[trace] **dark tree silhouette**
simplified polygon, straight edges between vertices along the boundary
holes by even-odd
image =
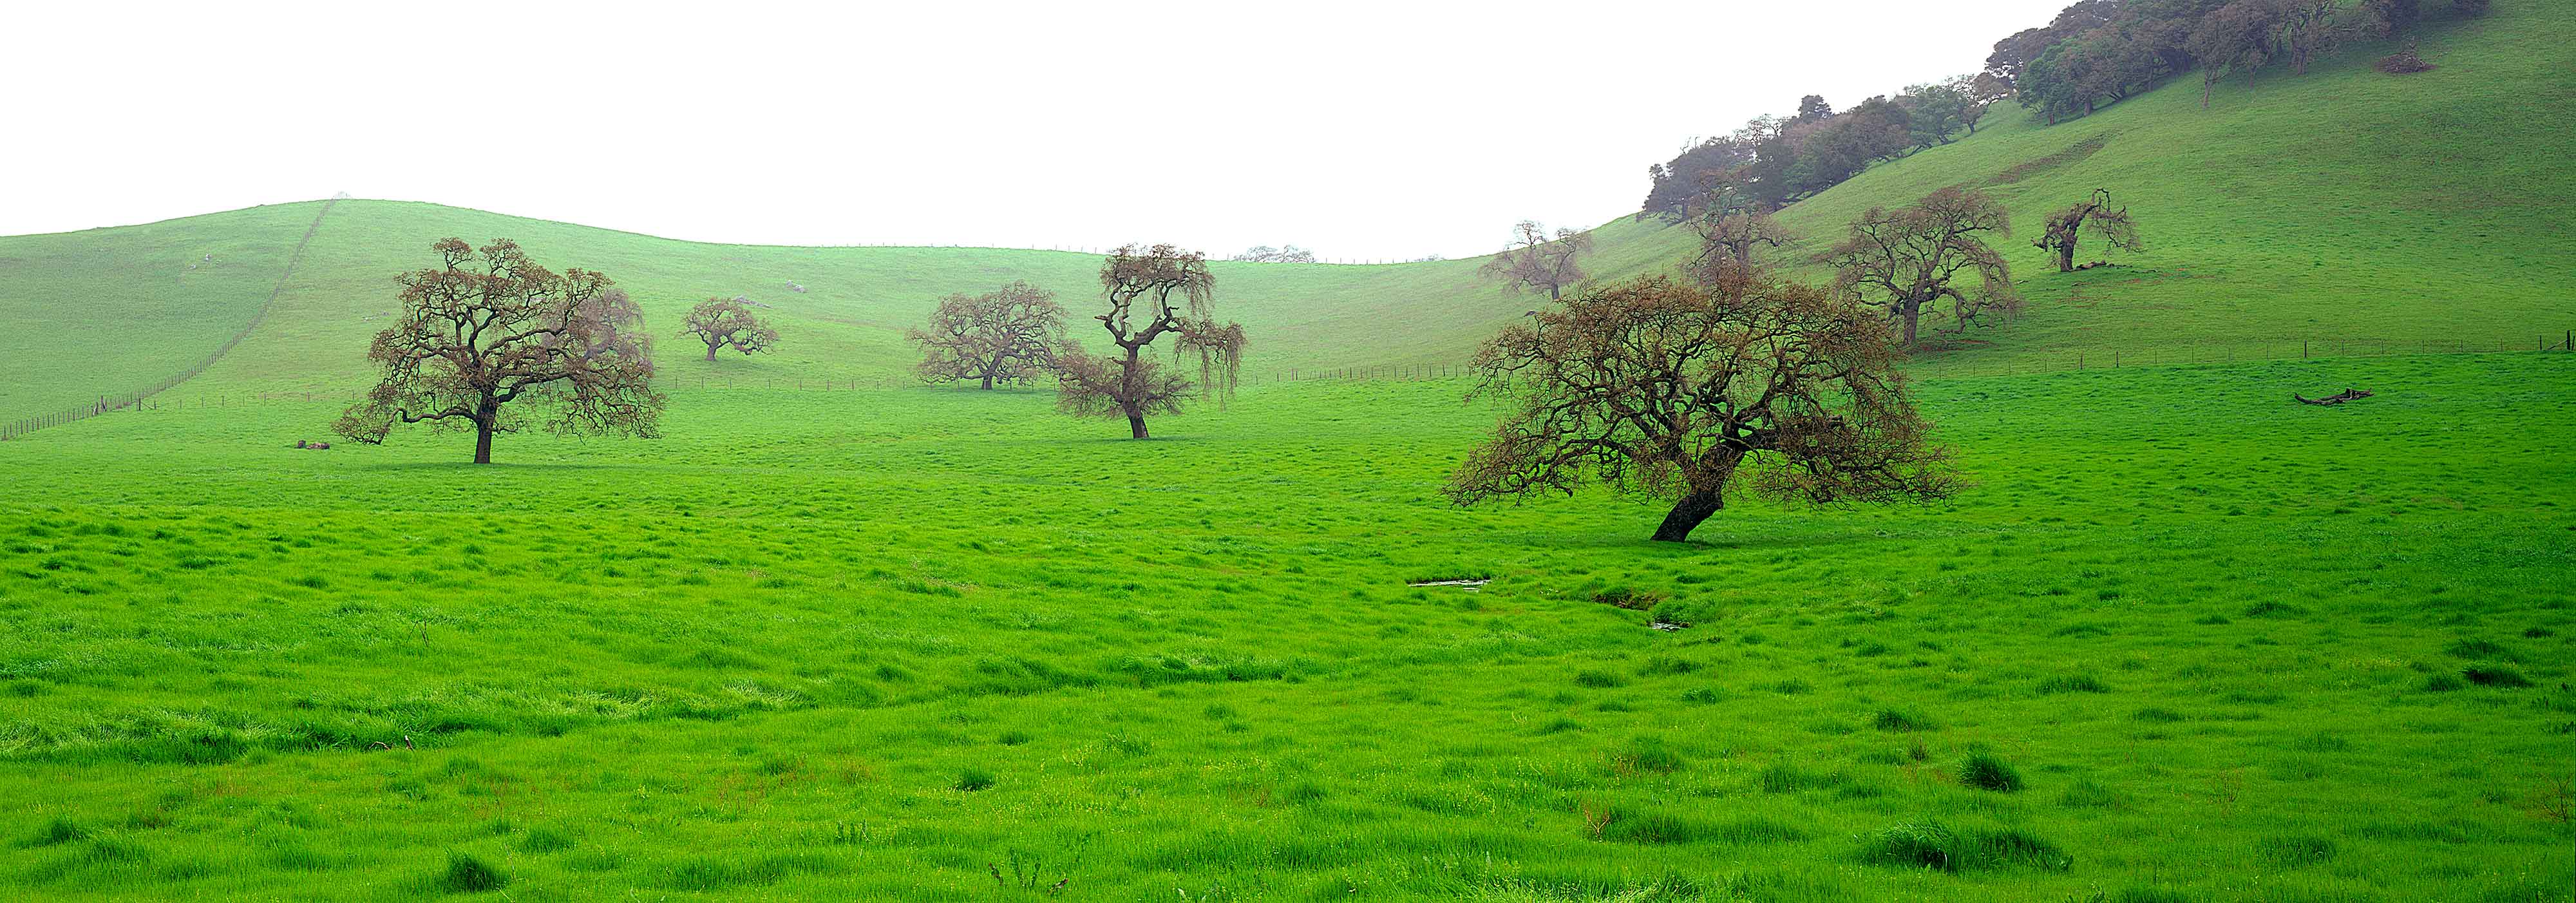
[[[2204,110],[2210,105],[2215,86],[2232,73],[2243,72],[2250,76],[2270,62],[2271,36],[2278,23],[2277,6],[2270,0],[2235,0],[2201,18],[2190,32],[2187,46],[2199,65],[2202,74]]]
[[[2047,216],[2044,233],[2033,245],[2051,252],[2061,272],[2074,272],[2078,244],[2087,231],[2101,239],[2110,248],[2133,252],[2144,251],[2144,244],[2126,207],[2112,208],[2108,189],[2097,189],[2086,200]]]
[[[1209,309],[1214,284],[1202,255],[1161,244],[1146,249],[1130,244],[1111,253],[1100,272],[1109,310],[1097,317],[1120,352],[1104,357],[1069,349],[1058,356],[1059,409],[1077,416],[1126,417],[1134,439],[1148,439],[1147,414],[1180,414],[1183,400],[1193,394],[1229,397],[1236,384],[1246,339],[1238,323],[1216,323]],[[1175,358],[1196,355],[1199,367],[1199,382],[1163,368],[1144,351],[1165,334],[1176,335]]]
[[[1948,331],[1962,331],[1989,310],[2013,311],[2021,304],[2004,259],[1981,239],[1984,234],[2010,235],[2006,210],[1980,192],[1955,188],[1939,189],[1915,205],[1900,209],[1872,208],[1852,225],[1849,236],[1819,259],[1837,270],[1839,286],[1858,295],[1867,303],[1883,307],[1888,317],[1899,325],[1903,346],[1915,346],[1921,317],[1947,299],[1953,322]]]
[[[684,318],[682,335],[696,338],[706,346],[705,361],[715,361],[719,350],[731,347],[746,355],[767,350],[778,340],[777,332],[756,316],[740,299],[710,297],[694,306]]]
[[[356,441],[378,445],[397,425],[427,423],[434,429],[473,429],[477,435],[474,463],[490,464],[492,436],[524,428],[526,407],[547,412],[543,427],[559,434],[628,434],[648,438],[658,436],[658,417],[666,398],[651,389],[650,339],[638,331],[640,312],[605,274],[575,268],[558,275],[531,261],[514,242],[504,239],[479,249],[450,237],[434,244],[442,266],[399,275],[401,319],[375,337],[366,356],[383,371],[380,382],[336,421],[335,431]]]
[[[1482,348],[1473,365],[1482,379],[1470,398],[1499,398],[1509,409],[1490,440],[1470,454],[1445,489],[1460,505],[1545,491],[1571,492],[1586,482],[1600,482],[1628,494],[1676,500],[1652,539],[1678,542],[1723,506],[1729,486],[1745,480],[1762,495],[1817,504],[1938,499],[1956,486],[1945,450],[1927,443],[1929,428],[1910,401],[1885,324],[1847,298],[1809,286],[1757,278],[1727,293],[1657,276],[1579,293],[1506,329]]]
[[[911,330],[907,337],[922,348],[925,357],[915,370],[926,382],[941,383],[964,379],[979,380],[983,389],[990,390],[996,385],[1029,381],[1052,371],[1064,343],[1064,310],[1052,300],[1053,293],[1019,280],[997,290],[972,297],[959,292],[945,297],[934,310],[929,328]]]
[[[1580,282],[1585,276],[1578,259],[1592,248],[1590,234],[1560,227],[1551,238],[1539,222],[1524,220],[1514,225],[1514,237],[1503,251],[1488,259],[1480,270],[1486,277],[1503,279],[1507,291],[1545,290],[1552,300],[1560,298],[1564,290]]]

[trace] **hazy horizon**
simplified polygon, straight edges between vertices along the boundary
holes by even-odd
[[[515,10],[506,33],[568,38],[495,40],[493,26],[315,4],[156,12],[47,8],[22,16],[41,41],[0,65],[17,82],[50,84],[23,101],[28,132],[57,139],[16,148],[26,179],[0,198],[0,235],[75,231],[333,196],[426,202],[702,242],[777,245],[946,245],[1053,248],[1168,240],[1222,256],[1255,245],[1301,245],[1330,260],[1490,254],[1519,218],[1585,229],[1632,212],[1648,186],[1644,171],[1685,144],[1820,92],[1836,107],[1976,68],[1994,39],[2048,19],[2057,0],[1979,4],[1973,9],[1855,0],[1782,9],[1728,11],[1614,3],[1567,22],[1534,5],[1381,8],[1334,3],[1293,18],[1134,3],[1107,14],[1058,7],[806,12],[756,4],[727,8],[722,20],[644,17],[565,6]],[[1730,34],[1810,34],[1813,40],[1766,42],[1709,55]],[[506,68],[511,77],[487,85],[469,74]],[[438,56],[436,67],[407,65],[415,50]],[[1686,35],[1667,52],[1641,41]],[[183,86],[150,73],[190,72]]]

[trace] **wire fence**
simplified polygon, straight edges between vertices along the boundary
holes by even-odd
[[[187,368],[145,387],[102,396],[85,405],[38,416],[23,418],[0,424],[0,441],[13,440],[30,432],[119,410],[137,408],[153,397],[199,375],[245,340],[262,324],[283,291],[323,218],[339,198],[326,201],[295,246],[275,286],[250,320],[210,353]]]
[[[2544,352],[2576,352],[2576,329],[2555,336],[2537,335],[2527,340],[2414,339],[2355,339],[2214,343],[2114,349],[2076,349],[2022,354],[2010,362],[1985,363],[1971,359],[1944,360],[1928,378],[1976,377],[2306,359],[2324,360],[2409,355],[2461,355]],[[665,392],[739,391],[852,392],[926,388],[928,384],[914,377],[880,375],[824,378],[713,376],[679,371],[656,376],[656,388]],[[1246,371],[1239,382],[1248,386],[1325,382],[1415,382],[1471,377],[1472,368],[1456,363],[1414,363],[1347,367],[1297,367]],[[309,390],[303,389],[205,394],[177,399],[142,393],[121,397],[122,403],[77,412],[81,418],[118,411],[171,412],[282,403],[350,403],[357,398],[355,390]],[[1043,382],[1021,385],[1022,389],[1045,387]]]

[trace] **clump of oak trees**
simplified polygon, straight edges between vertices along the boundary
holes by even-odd
[[[1944,450],[1928,442],[1929,425],[1915,411],[1884,322],[1843,294],[1737,269],[1715,286],[1656,276],[1580,291],[1506,329],[1482,348],[1472,365],[1481,379],[1472,396],[1501,400],[1508,412],[1490,439],[1470,454],[1445,489],[1460,505],[1547,491],[1570,493],[1590,481],[1627,493],[1675,500],[1652,539],[1679,542],[1723,506],[1730,489],[1741,485],[1766,496],[1809,502],[1928,500],[1949,496],[1956,484]]]
[[[2144,244],[2126,207],[2112,208],[2108,189],[2097,189],[2085,200],[2046,217],[2043,235],[2034,241],[2034,246],[2051,252],[2061,273],[2077,270],[2074,260],[2081,240],[2088,234],[2100,239],[2107,248],[2135,252],[2144,250]]]
[[[923,349],[925,357],[915,370],[926,382],[938,383],[976,379],[986,391],[998,384],[1024,383],[1053,373],[1065,346],[1063,308],[1053,301],[1053,293],[1018,280],[997,290],[977,295],[951,294],[938,303],[928,327],[910,330],[908,338]]]
[[[1117,351],[1098,356],[1069,347],[1057,356],[1060,410],[1078,416],[1125,417],[1136,440],[1148,438],[1147,415],[1180,414],[1184,400],[1193,395],[1228,397],[1235,388],[1246,343],[1240,324],[1217,322],[1211,311],[1214,283],[1203,255],[1166,245],[1147,247],[1132,245],[1119,248],[1106,259],[1100,274],[1108,310],[1097,317]],[[1175,360],[1196,357],[1199,380],[1165,367],[1146,351],[1165,336],[1171,336]]]
[[[695,338],[706,346],[705,361],[715,361],[718,351],[729,347],[745,355],[768,350],[778,339],[777,332],[751,311],[741,299],[711,297],[694,306],[683,320],[682,335]]]
[[[1949,314],[1945,332],[1958,333],[1990,312],[2012,313],[2021,306],[2005,260],[1983,240],[1986,235],[2009,236],[2010,228],[2005,208],[1979,191],[1944,187],[1911,206],[1893,209],[1873,207],[1851,226],[1848,235],[1819,259],[1835,269],[1839,286],[1865,303],[1882,308],[1887,318],[1897,324],[1900,345],[1907,348],[1917,344],[1920,322],[1926,314]]]
[[[513,242],[503,239],[478,249],[452,237],[434,244],[441,265],[400,275],[399,320],[376,335],[366,356],[381,372],[378,384],[336,421],[334,431],[359,442],[378,444],[399,425],[426,424],[437,430],[473,430],[477,436],[474,463],[490,464],[493,435],[518,431],[534,420],[558,434],[625,434],[655,438],[665,398],[651,387],[654,367],[636,306],[602,273],[575,268],[556,274],[533,261]]]
[[[2201,72],[2205,107],[2216,84],[2231,74],[2253,75],[2268,67],[2285,64],[2293,74],[2304,74],[2315,59],[2332,54],[2349,42],[2380,39],[2439,15],[2476,16],[2488,9],[2485,0],[2156,0],[2080,0],[2064,8],[2047,26],[2023,30],[1996,43],[1984,70],[2013,88],[2021,104],[2035,109],[2050,122],[2091,113],[2105,102],[2115,102],[2165,78],[2196,70]]]

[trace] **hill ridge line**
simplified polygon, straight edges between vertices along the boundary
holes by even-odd
[[[172,388],[204,372],[250,336],[263,323],[301,262],[301,258],[323,219],[340,198],[327,198],[297,243],[270,294],[247,322],[212,352],[192,366],[149,387],[118,395],[102,396],[99,400],[80,407],[0,424],[0,441],[12,440],[40,429],[81,420],[111,411],[134,406],[154,395]]]

